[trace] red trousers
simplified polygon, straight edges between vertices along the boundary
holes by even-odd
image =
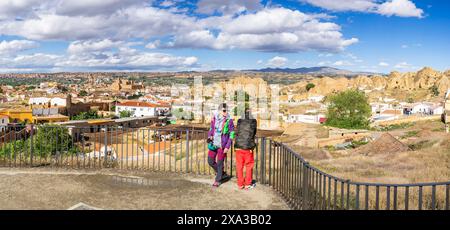
[[[236,162],[237,178],[237,182],[239,187],[251,185],[252,183],[252,175],[254,164],[254,158],[252,150],[242,150],[240,149],[236,151]],[[246,171],[245,176],[245,178],[243,170],[245,166]]]

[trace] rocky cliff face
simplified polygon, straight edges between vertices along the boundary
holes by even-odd
[[[395,71],[386,76],[359,76],[350,79],[346,78],[332,78],[326,77],[305,82],[301,82],[287,87],[292,91],[296,91],[299,93],[306,93],[306,91],[298,87],[305,87],[307,83],[312,83],[316,86],[308,93],[326,95],[337,91],[341,91],[350,88],[356,88],[368,90],[398,90],[411,92],[417,90],[427,90],[434,86],[438,88],[441,96],[450,88],[450,70],[443,72],[436,71],[428,67],[426,67],[417,72],[412,72],[402,73]]]

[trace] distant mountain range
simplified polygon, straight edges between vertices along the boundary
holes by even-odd
[[[313,67],[291,68],[268,68],[260,69],[248,70],[244,70],[244,72],[249,72],[270,73],[290,73],[301,74],[322,75],[344,75],[348,76],[363,75],[385,75],[380,73],[362,72],[357,72],[346,70],[339,69],[331,67],[321,66],[323,67]]]

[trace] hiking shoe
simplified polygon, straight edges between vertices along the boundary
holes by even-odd
[[[222,176],[222,180],[224,180],[230,177],[229,176],[226,172],[223,172]]]
[[[224,172],[221,178],[220,182],[223,183],[228,182],[231,178],[231,176],[230,176],[225,172]]]
[[[247,188],[244,186],[238,186],[239,191],[240,190],[243,190]]]
[[[212,186],[215,187],[219,187],[220,186],[220,182],[214,182]]]
[[[256,186],[256,184],[252,184],[244,187],[246,188],[244,189],[250,190],[255,188]]]

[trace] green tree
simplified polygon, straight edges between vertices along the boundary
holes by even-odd
[[[315,87],[315,84],[311,83],[308,83],[305,88],[306,88],[306,89],[308,92],[313,88]]]
[[[38,130],[36,135],[33,139],[33,145],[35,152],[45,155],[53,155],[59,153],[63,153],[67,151],[71,152],[75,152],[74,149],[72,138],[69,133],[67,128],[59,126],[55,126],[43,125]]]
[[[73,143],[72,137],[70,135],[67,128],[59,126],[55,126],[43,125],[38,128],[34,135],[32,139],[30,138],[22,140],[17,140],[13,142],[5,144],[0,150],[0,156],[4,157],[6,156],[12,158],[16,156],[20,156],[26,158],[30,157],[30,149],[32,149],[33,155],[35,158],[36,156],[45,157],[50,156],[58,154],[73,154],[79,152],[79,150]]]
[[[78,95],[81,97],[84,97],[88,95],[87,91],[83,90],[81,90]]]
[[[328,100],[329,104],[327,112],[327,118],[326,125],[340,128],[355,129],[365,129],[369,128],[369,119],[371,115],[371,108],[368,102],[368,99],[364,92],[356,90],[349,90],[328,96]]]
[[[60,88],[61,92],[66,93],[69,91],[67,87],[63,86]]]
[[[431,87],[430,88],[431,93],[435,96],[439,96],[440,93],[438,87],[435,85],[434,85]]]
[[[139,98],[143,96],[143,94],[139,92],[138,94],[131,95],[126,98],[129,100],[134,100]]]
[[[120,111],[119,114],[120,118],[127,118],[132,116],[132,112],[131,111],[123,110],[124,111]]]
[[[408,98],[407,101],[409,103],[414,103],[414,99],[412,98]]]
[[[87,112],[82,112],[72,118],[72,120],[84,120],[93,119],[97,119],[102,118],[96,113],[98,112],[94,110],[90,110]]]

